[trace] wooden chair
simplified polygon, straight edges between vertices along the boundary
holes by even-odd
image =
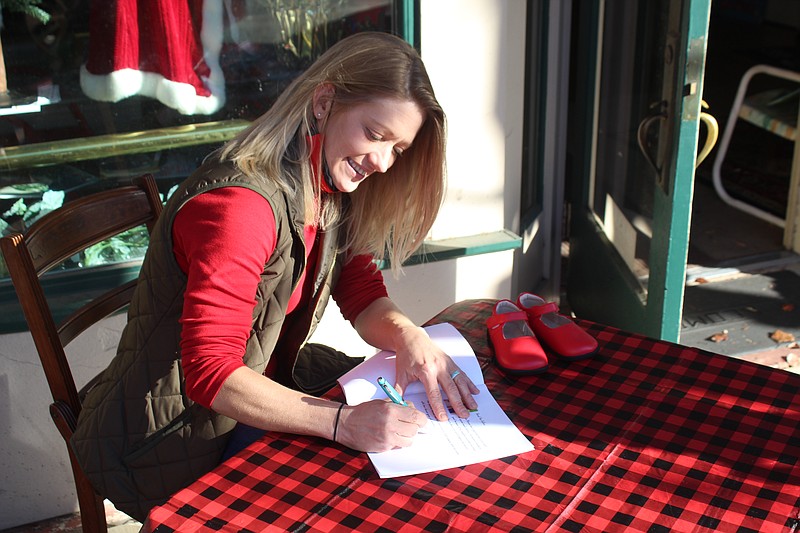
[[[112,289],[84,305],[57,325],[45,296],[40,281],[43,274],[88,247],[132,228],[145,224],[151,232],[162,208],[155,181],[150,174],[134,179],[134,184],[92,194],[65,204],[60,208],[47,214],[33,224],[25,234],[16,233],[0,238],[0,247],[40,358],[53,398],[49,413],[67,444],[77,492],[83,528],[85,532],[106,532],[107,528],[103,499],[95,492],[79,466],[69,444],[81,407],[81,396],[76,386],[64,348],[91,325],[129,304],[136,280]]]

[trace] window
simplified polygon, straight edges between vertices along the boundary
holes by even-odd
[[[529,1],[527,5],[526,65],[526,80],[524,113],[523,168],[520,199],[521,227],[525,228],[531,225],[542,210],[542,192],[545,170],[543,166],[544,135],[543,124],[545,113],[546,94],[545,87],[547,80],[546,68],[547,64],[548,12],[547,3]]]
[[[285,87],[329,45],[352,33],[369,30],[390,32],[413,38],[413,28],[407,27],[415,12],[413,0],[187,0],[170,3],[168,12],[157,12],[163,2],[140,0],[132,12],[120,12],[127,3],[102,0],[52,0],[37,4],[50,16],[46,23],[27,13],[2,10],[2,51],[9,89],[4,93],[0,84],[0,232],[23,230],[40,216],[74,198],[120,184],[146,172],[154,174],[165,199],[174,186],[193,171],[207,155],[268,109]],[[92,254],[70,260],[54,278],[112,264],[135,272],[148,242],[143,229],[119,241],[101,243]],[[0,259],[0,302],[15,299]]]

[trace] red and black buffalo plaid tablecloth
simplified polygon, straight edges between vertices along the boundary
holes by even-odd
[[[569,363],[553,357],[548,373],[520,378],[503,375],[493,364],[484,323],[491,312],[492,300],[473,300],[450,307],[430,322],[451,322],[467,337],[481,362],[489,390],[536,449],[523,455],[428,474],[380,480],[366,455],[321,439],[278,434],[265,437],[153,510],[144,531],[345,531],[566,531],[603,532],[626,531],[659,532],[675,531],[800,532],[800,375],[633,334],[590,322],[576,321],[599,341],[599,352],[592,359]]]

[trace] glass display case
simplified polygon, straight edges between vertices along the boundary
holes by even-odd
[[[47,22],[23,12],[3,8],[1,40],[7,87],[0,106],[0,232],[23,231],[40,216],[74,198],[126,182],[144,173],[153,173],[165,200],[175,185],[192,172],[207,155],[268,109],[290,82],[333,42],[360,31],[385,31],[409,38],[408,19],[415,2],[407,0],[201,0],[114,2],[103,0],[44,0],[35,4],[47,14]],[[148,242],[144,228],[114,242],[102,243],[86,256],[73,258],[53,275],[54,292],[70,294],[67,300],[74,300],[75,276],[88,269],[100,269],[112,275],[135,275]],[[0,305],[13,297],[4,264],[0,260]]]

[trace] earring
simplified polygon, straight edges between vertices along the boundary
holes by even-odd
[[[322,113],[321,112],[317,112],[316,115],[317,118],[321,118],[322,117]]]

